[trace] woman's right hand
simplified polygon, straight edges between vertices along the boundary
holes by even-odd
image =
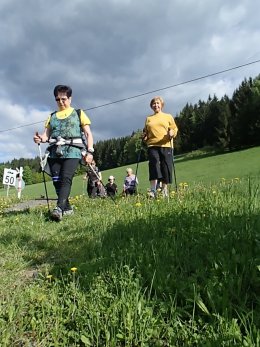
[[[143,131],[143,133],[141,135],[141,140],[144,142],[148,141],[147,140],[147,135],[145,131]]]
[[[42,142],[42,137],[38,134],[40,133],[36,132],[33,138],[33,139],[36,144],[38,144]]]

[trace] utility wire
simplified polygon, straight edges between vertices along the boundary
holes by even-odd
[[[177,87],[183,85],[187,84],[214,76],[227,72],[258,63],[260,62],[260,59],[244,64],[243,64],[223,70],[205,75],[192,79],[182,82],[171,85],[157,89],[132,96],[117,100],[89,108],[84,109],[82,110],[87,111],[91,110],[108,106],[114,104],[137,98],[154,93],[165,90]],[[44,122],[42,121],[38,121],[40,122],[31,123],[7,129],[1,130],[0,129],[0,133],[18,129],[29,126],[38,124]]]
[[[83,111],[91,110],[103,107],[117,103],[123,102],[132,99],[136,98],[150,94],[160,91],[172,88],[190,83],[207,78],[213,76],[227,72],[244,67],[250,65],[260,62],[260,59],[255,61],[240,65],[230,68],[213,73],[202,76],[172,85],[164,87],[151,91],[146,92],[129,97],[121,99],[104,104],[86,109]]]

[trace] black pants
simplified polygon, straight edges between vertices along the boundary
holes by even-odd
[[[97,197],[99,189],[98,184],[97,186],[97,182],[89,180],[87,186],[87,191],[88,195],[90,198],[94,198]]]
[[[57,206],[63,210],[67,210],[71,209],[71,207],[68,200],[71,190],[72,183],[73,177],[78,166],[80,159],[69,158],[65,159],[57,158],[49,158],[48,160],[51,172],[53,183],[58,197]]]
[[[134,195],[136,192],[136,188],[134,187],[130,187],[126,189],[125,190],[125,194],[128,195]]]
[[[172,183],[172,159],[173,161],[172,149],[167,147],[159,147],[156,146],[152,147],[148,147],[149,172],[149,180],[160,180],[164,183],[169,184],[167,183]]]

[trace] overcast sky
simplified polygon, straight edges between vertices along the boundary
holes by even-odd
[[[56,109],[53,93],[54,86],[58,84],[69,84],[73,90],[73,107],[85,109],[92,122],[92,129],[95,141],[129,135],[135,130],[142,128],[146,116],[150,114],[149,103],[152,96],[161,95],[165,100],[165,112],[175,115],[188,103],[196,103],[199,99],[207,100],[209,94],[221,97],[225,94],[230,96],[244,78],[255,77],[259,74],[260,63],[254,64],[195,82],[157,92],[104,107],[93,108],[104,104],[162,88],[260,59],[260,28],[259,24],[260,2],[254,0],[58,0],[0,0],[0,50],[1,54],[0,77],[1,124],[0,133],[0,163],[16,158],[33,158],[38,155],[38,149],[32,139],[34,132],[38,130],[42,132],[47,115]]]

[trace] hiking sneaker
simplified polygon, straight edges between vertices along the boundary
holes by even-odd
[[[148,197],[152,199],[156,198],[156,193],[154,191],[150,191],[148,194]]]
[[[73,208],[69,209],[63,211],[63,216],[67,216],[72,215],[74,214],[74,210],[72,209]]]
[[[168,196],[168,190],[169,189],[165,188],[162,190],[162,194],[164,198],[167,198]]]
[[[61,220],[63,215],[62,211],[60,207],[56,207],[51,213],[51,216],[53,220],[59,221]]]

